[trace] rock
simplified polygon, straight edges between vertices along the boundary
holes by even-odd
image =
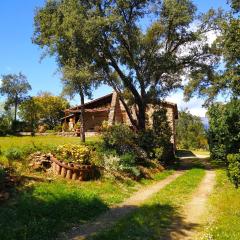
[[[44,154],[38,151],[39,152],[32,153],[34,154],[29,155],[28,160],[31,161],[29,165],[33,170],[38,171],[45,171],[50,168],[52,163],[50,159],[51,158],[51,154]]]

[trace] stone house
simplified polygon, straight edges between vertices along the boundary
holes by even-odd
[[[99,132],[101,126],[103,121],[107,121],[111,125],[117,122],[127,124],[128,126],[132,126],[131,122],[129,118],[123,105],[119,99],[117,94],[118,93],[114,92],[112,93],[86,103],[85,104],[85,124],[86,132],[90,132],[94,133]],[[172,142],[175,149],[176,145],[176,129],[175,127],[176,123],[176,119],[178,119],[178,113],[177,104],[172,103],[168,102],[163,102],[162,104],[164,108],[166,108],[167,112],[167,116],[170,126],[172,130]],[[63,124],[67,125],[69,130],[74,130],[74,125],[80,120],[81,105],[65,110],[65,117],[61,119]],[[149,120],[151,121],[151,115],[153,112],[153,108],[149,107],[147,111],[147,115]],[[136,114],[134,117],[134,110],[133,112],[133,116],[136,120]]]

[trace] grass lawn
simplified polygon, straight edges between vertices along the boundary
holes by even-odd
[[[79,137],[66,137],[51,135],[47,136],[37,136],[33,137],[29,136],[18,137],[14,136],[6,137],[0,137],[0,153],[3,152],[8,149],[12,147],[23,148],[21,149],[28,148],[32,148],[37,150],[42,149],[46,150],[50,149],[55,146],[68,143],[79,144],[81,143]],[[87,143],[91,143],[101,141],[101,138],[98,136],[95,136],[91,137],[87,137],[86,140]],[[0,163],[6,163],[6,159],[2,153],[2,155],[0,154]]]
[[[81,224],[97,216],[101,213],[107,210],[109,206],[116,204],[122,201],[144,185],[147,185],[163,179],[172,174],[172,170],[166,171],[156,174],[152,180],[143,180],[139,182],[128,180],[117,181],[112,179],[103,179],[96,181],[82,182],[65,180],[60,177],[53,177],[47,173],[32,173],[27,171],[20,174],[26,177],[26,183],[12,190],[11,199],[0,205],[0,239],[9,240],[42,240],[55,239],[59,232],[67,231],[75,225]],[[69,137],[47,136],[35,137],[4,137],[0,138],[0,145],[3,152],[12,146],[23,148],[30,145],[42,148],[49,147],[49,145],[57,145],[67,143],[80,143],[79,138]],[[87,138],[87,142],[93,142],[100,141],[99,137]],[[51,182],[48,177],[52,178]]]
[[[154,196],[142,206],[138,210],[119,221],[111,230],[101,233],[90,239],[98,240],[102,239],[107,240],[127,240],[125,239],[134,240],[156,240],[164,236],[167,240],[169,236],[165,236],[166,230],[171,224],[173,220],[181,221],[180,215],[181,209],[186,202],[190,199],[193,192],[197,187],[204,175],[204,169],[193,169],[188,171],[182,176],[178,178],[173,182],[167,186]]]
[[[75,144],[80,143],[80,138],[78,137],[66,137],[60,136],[50,135],[48,136],[37,136],[33,137],[29,136],[18,137],[14,136],[6,137],[0,137],[0,146],[2,150],[4,150],[10,147],[23,147],[29,145],[37,146],[52,145],[57,145],[69,143],[73,143]],[[93,136],[91,137],[87,137],[86,140],[89,144],[89,142],[93,142],[100,141],[100,137],[98,136]]]
[[[204,240],[208,240],[212,239],[217,240],[235,240],[240,239],[240,189],[235,189],[228,179],[225,170],[221,169],[216,171],[217,175],[217,180],[214,191],[208,202],[208,214],[204,218],[205,225],[199,235],[199,239]]]
[[[52,182],[29,182],[17,192],[13,198],[6,203],[0,206],[0,239],[9,240],[21,240],[25,239],[32,240],[40,240],[55,239],[58,233],[69,229],[76,224],[81,224],[107,210],[110,205],[118,203],[122,201],[143,185],[152,183],[156,180],[145,180],[142,182],[136,182],[131,180],[127,180],[122,182],[112,180],[108,180],[85,182],[73,182],[60,179],[57,179]],[[164,172],[156,174],[155,179],[159,180],[163,179],[172,173],[172,171],[164,171]]]
[[[206,150],[192,150],[192,152],[196,155],[202,155],[209,156],[210,154],[210,152]]]

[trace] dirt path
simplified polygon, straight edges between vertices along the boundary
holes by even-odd
[[[200,226],[201,222],[201,217],[204,213],[208,197],[212,191],[215,183],[215,172],[211,170],[206,170],[206,174],[195,193],[194,193],[192,198],[190,202],[184,207],[184,211],[181,217],[181,221],[176,220],[171,228],[168,232],[169,232],[168,238],[164,238],[164,240],[170,239],[171,240],[195,240],[194,235],[198,227]]]
[[[183,171],[177,171],[165,179],[154,184],[144,188],[140,190],[131,197],[122,203],[118,205],[114,206],[108,211],[100,216],[92,222],[80,226],[80,227],[72,229],[72,231],[61,235],[58,239],[62,239],[81,240],[87,237],[107,228],[111,228],[116,222],[127,214],[133,211],[145,201],[177,178],[185,172]]]

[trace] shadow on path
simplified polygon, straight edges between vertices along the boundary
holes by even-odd
[[[171,227],[173,222],[182,228],[177,233],[184,235],[186,231],[190,231],[194,230],[198,226],[195,224],[186,224],[183,219],[171,205],[165,204],[155,204],[153,205],[144,205],[137,208],[138,210],[133,213],[128,215],[124,220],[120,220],[116,226],[109,231],[103,232],[97,235],[93,235],[85,238],[79,238],[77,237],[72,239],[78,240],[82,239],[93,240],[108,240],[112,239],[117,240],[123,240],[128,239],[135,240],[157,240],[161,239],[168,240],[172,239],[170,230],[166,231],[170,225]],[[148,220],[146,223],[146,218]],[[131,238],[128,237],[131,236]]]

